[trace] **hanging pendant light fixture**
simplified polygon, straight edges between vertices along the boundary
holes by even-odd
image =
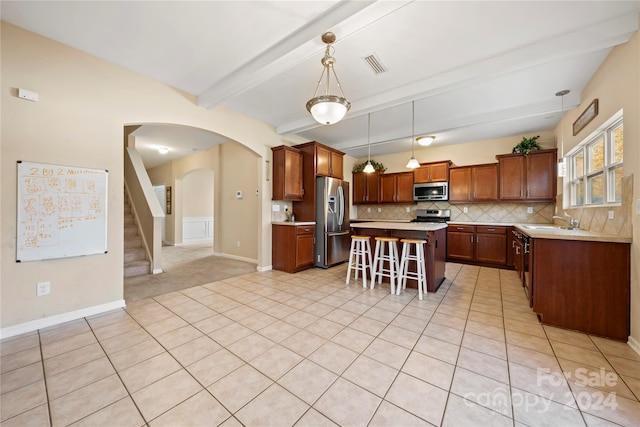
[[[568,90],[563,90],[556,93],[555,95],[561,97],[562,112],[561,121],[561,146],[560,157],[558,161],[557,170],[557,177],[564,177],[566,174],[566,160],[564,157],[563,149],[564,141],[564,128],[563,124],[564,114],[564,96],[571,92]]]
[[[331,45],[335,42],[336,38],[335,34],[328,32],[322,35],[322,40],[326,45],[325,53],[321,62],[323,66],[323,70],[315,90],[314,97],[307,102],[306,107],[316,121],[322,124],[332,124],[336,123],[342,119],[350,108],[351,104],[345,97],[340,83],[334,69],[335,59],[331,56],[330,49],[333,49]],[[332,95],[329,93],[330,87],[330,76],[332,72],[341,95]],[[317,96],[318,92],[324,76],[326,83],[325,89],[323,95]]]
[[[420,163],[416,160],[415,155],[414,149],[415,145],[415,129],[414,131],[415,125],[415,101],[412,101],[412,156],[406,166],[407,168],[414,169],[420,167]]]
[[[370,125],[371,121],[370,119],[371,113],[369,113],[368,116],[368,130],[367,134],[368,146],[368,161],[363,170],[363,172],[368,173],[372,173],[376,171],[371,163],[370,146]]]

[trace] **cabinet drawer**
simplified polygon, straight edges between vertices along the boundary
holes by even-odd
[[[463,232],[474,233],[475,231],[475,227],[477,226],[467,225],[458,225],[454,224],[452,225],[448,225],[447,231]]]
[[[507,227],[501,226],[476,226],[476,231],[477,233],[490,234],[506,234]]]
[[[314,234],[315,230],[315,227],[313,226],[297,226],[296,229],[296,234],[300,235],[301,234]]]

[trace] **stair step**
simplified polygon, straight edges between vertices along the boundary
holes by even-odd
[[[138,227],[133,225],[126,225],[124,228],[124,233],[125,239],[128,237],[133,237],[138,235]]]
[[[146,274],[150,274],[150,262],[146,260],[142,261],[135,261],[129,262],[124,264],[124,277],[131,277]]]
[[[146,253],[145,249],[140,247],[141,248],[129,248],[124,250],[124,261],[125,263],[135,261],[139,261],[146,260]]]
[[[135,217],[132,215],[128,215],[130,216],[124,216],[124,225],[135,225]]]
[[[142,247],[142,238],[139,236],[132,236],[134,237],[129,237],[124,240],[124,247],[125,249],[129,248],[133,248]]]

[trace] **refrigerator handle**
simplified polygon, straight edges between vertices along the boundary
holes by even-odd
[[[327,233],[327,236],[335,236],[346,235],[350,234],[350,231],[345,231],[341,232],[331,232]]]
[[[337,221],[341,228],[344,220],[344,209],[345,205],[344,196],[344,191],[341,185],[337,187],[338,199],[338,211],[339,209]]]

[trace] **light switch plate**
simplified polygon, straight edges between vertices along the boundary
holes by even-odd
[[[406,212],[409,213],[410,213],[411,209],[410,207],[406,207]]]
[[[275,204],[272,206],[273,212],[279,212],[280,210],[280,205],[276,204]]]
[[[608,213],[608,219],[613,220],[615,218],[615,214],[613,210],[609,210]]]
[[[533,212],[533,207],[527,207],[527,212],[528,214],[532,214]]]
[[[640,199],[637,199],[636,202],[635,212],[636,214],[640,214]]]

